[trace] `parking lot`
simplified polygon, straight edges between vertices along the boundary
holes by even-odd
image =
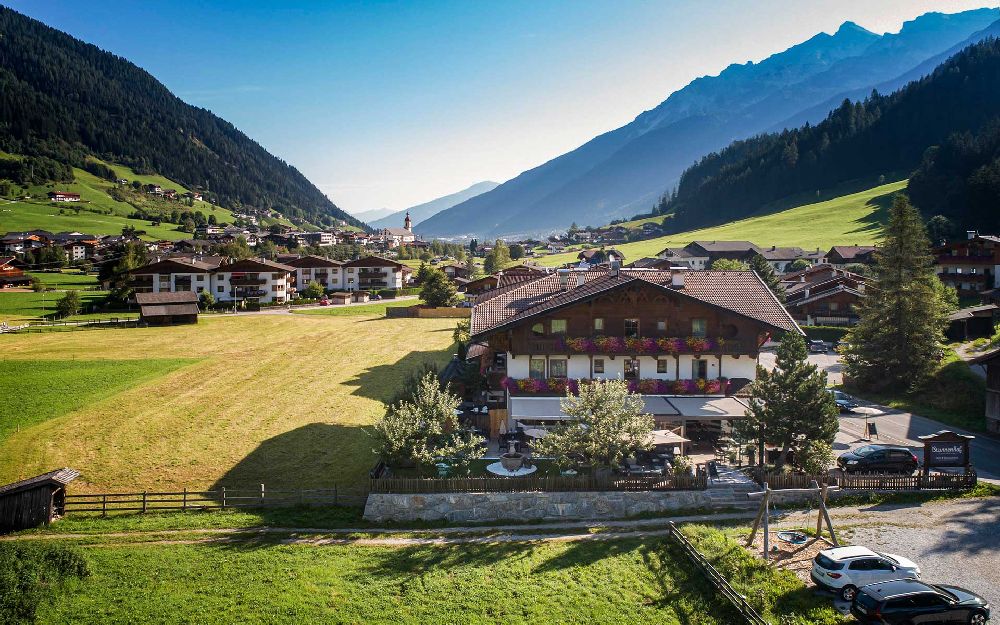
[[[1000,498],[993,497],[919,504],[875,505],[858,508],[833,508],[830,512],[842,545],[861,545],[882,553],[893,553],[911,559],[919,565],[922,579],[929,582],[955,585],[969,589],[989,600],[992,606],[1000,605],[1000,540],[997,536],[997,523],[1000,518]],[[814,512],[793,512],[777,515],[776,527],[808,527],[816,522]],[[847,604],[837,600],[838,607],[845,611]]]

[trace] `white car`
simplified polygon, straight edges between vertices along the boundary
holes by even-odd
[[[844,601],[853,601],[860,587],[873,583],[906,578],[919,578],[920,572],[919,567],[909,559],[897,555],[877,553],[865,547],[851,546],[823,550],[814,558],[811,576],[814,583],[823,588],[836,592]]]

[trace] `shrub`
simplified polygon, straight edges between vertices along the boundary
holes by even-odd
[[[82,304],[80,293],[76,290],[68,290],[62,298],[57,302],[57,311],[60,317],[68,317],[79,314]]]

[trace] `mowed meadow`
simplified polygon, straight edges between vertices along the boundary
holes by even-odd
[[[197,325],[160,328],[101,330],[2,336],[0,388],[0,484],[67,465],[83,472],[74,485],[75,492],[227,487],[309,488],[356,484],[364,480],[375,459],[369,435],[363,430],[384,412],[384,406],[407,376],[424,362],[445,363],[451,354],[454,320],[388,319],[372,316],[259,314],[235,316],[204,316]]]

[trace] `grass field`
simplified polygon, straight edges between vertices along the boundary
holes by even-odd
[[[58,272],[29,272],[30,276],[39,280],[46,288],[62,290],[94,288],[98,287],[100,283],[96,274],[88,274],[82,273],[76,270],[68,269]]]
[[[833,245],[871,244],[879,237],[892,194],[905,188],[906,179],[821,202],[800,206],[779,212],[745,219],[720,226],[689,231],[672,235],[616,246],[626,257],[626,262],[655,255],[667,246],[683,246],[695,240],[749,240],[761,246],[797,246],[806,249],[828,249]],[[540,257],[537,262],[546,266],[555,266],[576,261],[578,251]]]
[[[296,314],[331,316],[385,316],[387,308],[407,307],[419,304],[421,300],[412,298],[397,300],[387,300],[366,304],[310,308],[292,311]]]
[[[5,321],[11,325],[18,324],[25,321],[38,320],[43,317],[52,316],[55,312],[57,303],[65,294],[61,291],[52,291],[41,293],[26,291],[0,292],[0,321]],[[89,311],[91,307],[104,301],[107,295],[106,291],[81,291],[82,308],[84,312]]]
[[[660,537],[562,543],[538,542],[396,546],[344,545],[281,545],[266,541],[188,544],[135,543],[126,534],[79,547],[93,574],[54,593],[53,604],[41,607],[39,623],[119,623],[124,622],[197,623],[568,623],[653,622],[671,625],[729,625],[739,618],[719,599],[674,543]],[[787,572],[776,571],[739,547],[732,537],[746,529],[719,530],[702,526],[685,526],[687,535],[772,623],[833,625],[843,623],[826,598],[816,596]]]
[[[275,315],[204,316],[196,326],[71,332],[3,336],[4,354],[12,371],[43,361],[81,360],[138,361],[137,370],[155,366],[150,361],[193,359],[198,361],[126,388],[92,397],[80,407],[21,430],[0,444],[0,483],[65,465],[84,472],[74,487],[78,492],[132,489],[235,487],[265,483],[274,488],[311,488],[353,483],[365,479],[374,459],[371,439],[362,428],[374,422],[408,375],[425,361],[446,362],[451,355],[453,319],[385,319],[369,316]],[[17,385],[17,374],[4,382]]]

